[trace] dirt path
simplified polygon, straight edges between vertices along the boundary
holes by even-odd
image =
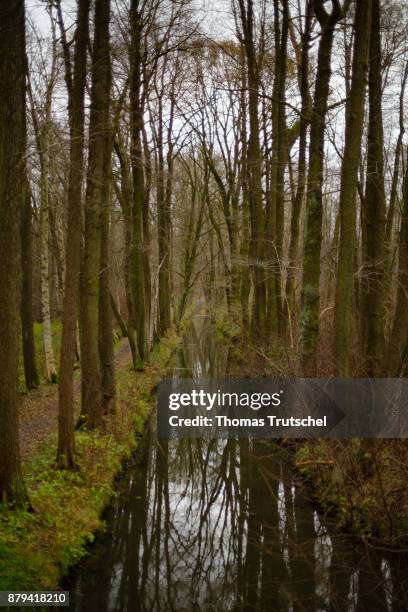
[[[23,461],[27,460],[36,448],[46,440],[48,436],[57,430],[58,416],[58,385],[42,385],[40,388],[29,393],[21,399],[19,408],[20,428],[20,450]],[[123,339],[116,351],[115,356],[115,365],[117,369],[124,368],[130,361],[131,356],[129,345],[127,339]],[[79,403],[80,395],[80,379],[78,378],[74,383],[74,393],[75,401]]]

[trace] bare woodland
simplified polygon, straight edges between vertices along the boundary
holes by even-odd
[[[0,306],[0,501],[25,500],[18,446],[19,354],[28,391],[39,383],[33,324],[41,321],[46,379],[59,385],[58,468],[75,468],[74,368],[81,370],[81,423],[89,428],[102,428],[106,416],[115,412],[114,339],[119,334],[128,338],[135,370],[142,370],[154,345],[173,327],[179,328],[201,303],[231,321],[244,344],[266,352],[279,345],[287,357],[284,374],[318,377],[404,377],[408,344],[408,170],[405,131],[408,66],[408,8],[402,0],[229,0],[213,5],[212,22],[193,0],[49,0],[35,3],[11,0],[0,6]],[[63,323],[59,364],[52,345],[52,321]]]

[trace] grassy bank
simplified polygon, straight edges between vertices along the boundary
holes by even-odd
[[[144,372],[136,373],[128,369],[117,372],[117,385],[118,397],[116,418],[107,423],[105,432],[76,432],[78,472],[57,471],[54,466],[56,451],[56,435],[41,448],[24,466],[24,475],[33,512],[23,509],[0,508],[0,590],[16,590],[50,588],[56,586],[61,576],[86,553],[86,547],[93,540],[95,532],[104,526],[100,516],[114,493],[114,482],[124,462],[137,448],[137,442],[152,406],[152,389],[164,373],[178,340],[177,336],[167,336],[152,352],[150,362]]]
[[[354,439],[346,440],[316,439],[305,441],[300,440],[294,445],[296,450],[295,461],[299,471],[312,488],[317,504],[326,512],[334,517],[339,526],[360,536],[384,545],[405,549],[408,541],[408,489],[406,485],[408,458],[408,444],[406,440],[378,439]],[[296,361],[281,347],[275,346],[264,352],[255,346],[249,346],[242,339],[231,346],[230,356],[229,375],[242,378],[246,376],[253,377],[261,376],[270,377],[295,375],[295,370],[291,368],[291,362]]]

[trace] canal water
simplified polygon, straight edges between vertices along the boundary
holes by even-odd
[[[401,558],[386,551],[371,548],[337,530],[326,517],[317,511],[291,464],[290,454],[273,441],[253,440],[165,440],[157,438],[153,416],[136,457],[119,482],[118,493],[106,516],[107,530],[98,537],[88,556],[75,572],[71,586],[71,609],[80,612],[126,611],[145,612],[161,611],[194,612],[252,611],[319,612],[374,612],[407,610],[407,566]],[[218,339],[209,319],[204,317],[188,330],[171,371],[173,376],[222,377],[226,372],[229,348]]]

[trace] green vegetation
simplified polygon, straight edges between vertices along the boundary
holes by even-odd
[[[151,391],[177,341],[172,325],[182,334],[193,315],[204,322],[191,331],[188,357],[202,349],[204,368],[195,368],[180,354],[180,371],[214,374],[230,360],[229,374],[240,378],[261,376],[371,378],[408,376],[408,189],[406,88],[408,81],[408,10],[403,0],[301,0],[227,0],[223,20],[211,40],[207,39],[214,9],[198,10],[193,0],[75,0],[38,3],[10,0],[0,3],[0,587],[54,586],[63,572],[83,554],[101,522],[100,514],[113,492],[114,480],[124,459],[133,452],[150,407]],[[399,545],[407,540],[406,442],[389,441],[299,442],[296,461],[305,478],[313,482],[319,503],[355,533]],[[129,355],[121,349],[114,359],[114,320],[128,339],[134,371],[114,373]],[[43,387],[22,402],[19,394],[47,382],[59,385]],[[208,338],[202,333],[209,320],[217,331]],[[249,545],[245,566],[255,568]],[[268,540],[262,527],[259,532],[265,551]],[[61,321],[50,321],[56,305]],[[161,545],[161,522],[155,540]],[[79,415],[83,430],[75,430]]]
[[[178,337],[170,333],[153,350],[149,364],[141,375],[127,368],[118,372],[118,399],[116,416],[106,423],[104,431],[79,431],[76,435],[76,442],[78,471],[55,470],[56,435],[41,448],[23,467],[24,476],[32,510],[28,507],[14,508],[3,505],[0,510],[0,590],[48,588],[55,587],[63,574],[86,553],[87,545],[93,541],[95,532],[103,527],[101,514],[114,492],[114,483],[123,463],[137,448],[137,435],[142,432],[152,405],[151,391],[164,372],[178,341]]]
[[[234,339],[239,337],[240,329],[238,325],[233,319],[228,316],[228,312],[221,308],[217,308],[215,315],[215,325],[216,333],[218,340],[227,342],[234,341]]]
[[[75,472],[55,470],[55,441],[46,444],[27,467],[25,475],[27,487],[35,513],[25,509],[8,510],[4,509],[0,516],[1,527],[0,546],[1,556],[0,589],[20,589],[49,588],[57,584],[59,576],[63,573],[86,552],[86,544],[92,541],[94,531],[101,526],[100,514],[113,492],[112,484],[122,462],[135,447],[135,434],[116,431],[116,435],[97,432],[83,432],[77,435],[78,461],[80,471]]]
[[[45,382],[45,362],[43,344],[43,327],[42,323],[34,323],[34,337],[36,352],[38,369],[41,383]],[[59,364],[62,327],[60,320],[52,320],[52,344],[56,362]]]
[[[37,322],[33,324],[35,349],[40,384],[46,383],[44,348],[43,347],[43,327],[42,323]],[[60,355],[61,341],[62,325],[61,320],[57,319],[52,321],[52,339],[54,355],[57,363],[59,363]],[[23,361],[23,355],[20,353],[19,368],[19,388],[20,392],[25,392],[26,390],[24,378]],[[117,347],[122,337],[120,334],[116,333],[114,336],[115,347]]]
[[[43,344],[43,324],[38,322],[33,324],[35,349],[40,385],[46,382],[44,349]],[[53,349],[56,361],[59,362],[61,339],[62,326],[60,320],[52,320],[52,339]],[[22,393],[26,390],[25,385],[23,363],[23,355],[20,353],[19,368],[19,388]]]

